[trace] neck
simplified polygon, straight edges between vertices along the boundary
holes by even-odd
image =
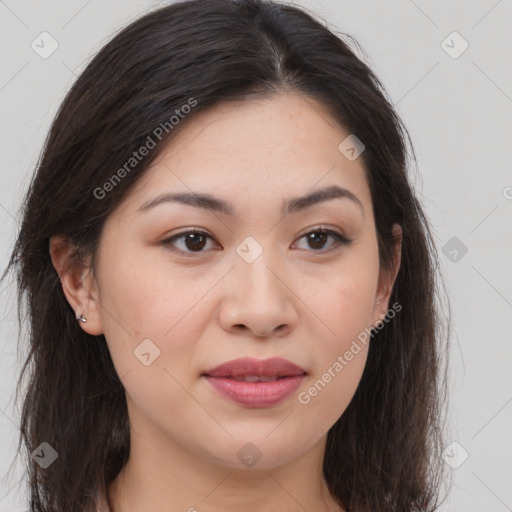
[[[146,427],[144,430],[132,429],[130,443],[130,458],[107,491],[111,512],[133,512],[144,510],[155,512],[218,512],[252,512],[256,510],[263,512],[290,512],[300,510],[321,510],[327,512],[341,512],[341,508],[330,495],[322,473],[322,464],[326,438],[322,438],[313,448],[288,463],[269,469],[236,469],[195,454],[193,450],[176,444],[160,431],[149,432]],[[144,431],[144,435],[136,434]]]

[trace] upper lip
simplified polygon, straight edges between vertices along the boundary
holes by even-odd
[[[203,375],[214,377],[222,377],[227,378],[231,377],[252,376],[267,376],[286,377],[303,375],[306,373],[304,369],[293,363],[283,358],[272,358],[264,360],[260,360],[252,358],[239,358],[221,364],[214,368],[207,371]]]

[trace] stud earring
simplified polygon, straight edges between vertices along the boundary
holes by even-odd
[[[86,317],[82,314],[80,314],[80,315],[77,319],[77,321],[84,323],[88,322],[87,321]]]

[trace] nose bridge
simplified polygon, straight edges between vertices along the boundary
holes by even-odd
[[[237,254],[234,263],[234,272],[237,282],[236,286],[241,289],[243,298],[245,296],[244,291],[250,292],[249,300],[252,296],[255,300],[260,297],[270,300],[278,299],[285,292],[282,284],[275,274],[279,274],[279,268],[282,268],[271,247],[269,240],[265,247],[259,242],[252,237],[247,237],[236,249]]]

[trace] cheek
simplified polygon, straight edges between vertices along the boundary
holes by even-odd
[[[118,374],[123,375],[130,371],[140,372],[142,366],[135,353],[143,340],[150,339],[158,349],[152,348],[158,356],[150,366],[171,369],[182,363],[186,368],[193,351],[190,340],[204,328],[203,324],[211,316],[198,314],[204,298],[219,280],[219,276],[210,272],[200,279],[190,268],[178,270],[169,265],[169,261],[161,257],[155,258],[148,263],[147,249],[123,248],[119,242],[115,247],[105,248],[100,272],[101,294],[101,311],[104,333]]]
[[[119,252],[112,252],[112,261],[118,261],[116,265],[104,265],[102,272],[102,316],[104,332],[114,365],[131,401],[147,416],[166,424],[176,417],[177,411],[183,410],[191,400],[181,383],[187,384],[181,370],[189,368],[189,361],[194,352],[190,340],[192,331],[198,327],[194,321],[193,307],[207,291],[201,286],[191,287],[186,283],[187,279],[179,273],[174,273],[171,285],[169,269],[158,265],[149,265],[138,258],[135,252],[128,259]]]
[[[330,329],[321,328],[323,335],[314,337],[316,346],[313,369],[311,368],[310,376],[301,388],[297,399],[308,420],[314,418],[317,423],[326,426],[332,426],[344,412],[352,399],[361,379],[366,363],[370,338],[370,320],[374,297],[373,279],[359,278],[352,274],[352,278],[340,279],[329,286],[329,296],[323,297],[324,304],[328,304],[328,310],[324,310],[325,323]]]
[[[106,247],[102,255],[101,282],[101,301],[104,308],[103,315],[107,326],[116,329],[123,328],[135,338],[155,335],[162,336],[173,324],[175,319],[186,306],[193,291],[187,287],[178,272],[171,276],[169,269],[157,261],[148,261],[147,254],[148,248],[138,248],[119,243],[114,246]]]
[[[323,329],[327,336],[322,336],[324,347],[324,354],[332,358],[333,353],[342,352],[348,349],[352,340],[371,325],[378,280],[378,260],[370,250],[364,254],[360,252],[344,262],[336,268],[331,269],[321,288],[322,292],[313,294],[314,300],[311,309],[319,312],[318,317],[323,320],[327,329]],[[323,364],[327,363],[324,357]]]
[[[315,299],[311,309],[317,313],[322,322],[311,338],[315,339],[315,363],[307,383],[301,388],[298,402],[309,411],[308,414],[326,424],[333,424],[343,413],[350,402],[358,386],[365,367],[370,339],[370,328],[378,276],[378,261],[370,250],[365,257],[354,258],[353,262],[347,259],[344,265],[331,272],[326,280],[329,284],[323,287],[323,293],[314,295]]]

